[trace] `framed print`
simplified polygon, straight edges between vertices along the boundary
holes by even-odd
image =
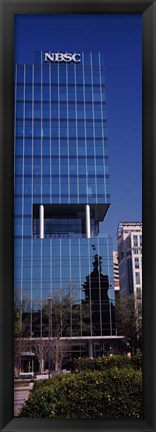
[[[127,430],[154,431],[156,426],[154,409],[155,395],[155,327],[154,318],[155,296],[154,284],[155,280],[154,254],[155,236],[154,224],[155,210],[155,154],[154,149],[155,127],[155,26],[156,10],[155,1],[131,1],[71,2],[5,1],[1,0],[1,50],[2,54],[1,71],[2,116],[1,121],[1,221],[2,231],[0,255],[1,259],[1,347],[1,391],[2,405],[1,429],[6,431],[35,429],[112,430]],[[115,419],[108,414],[106,419],[96,415],[92,420],[88,414],[70,418],[70,408],[68,415],[45,415],[44,408],[38,398],[37,410],[43,409],[43,415],[36,414],[29,418],[23,410],[23,416],[14,418],[13,385],[15,370],[13,364],[13,347],[15,354],[16,342],[21,342],[17,376],[33,378],[34,374],[49,378],[54,375],[52,368],[57,374],[65,363],[73,364],[73,359],[82,355],[92,358],[108,351],[110,359],[115,345],[124,336],[117,336],[115,325],[113,277],[111,260],[112,248],[110,239],[99,238],[99,225],[109,208],[109,185],[105,104],[105,82],[103,78],[104,68],[102,54],[94,52],[94,40],[92,52],[88,53],[56,48],[51,52],[47,46],[35,53],[33,62],[28,55],[26,47],[14,40],[18,23],[28,17],[32,28],[34,16],[47,21],[55,14],[58,19],[56,24],[58,41],[59,19],[70,18],[63,30],[75,25],[75,19],[82,17],[121,17],[123,21],[136,15],[142,26],[142,132],[143,174],[142,179],[143,201],[143,411],[142,417],[136,414],[120,416],[116,413]],[[140,281],[138,247],[142,248],[142,224],[138,223],[133,240],[136,286],[136,295],[140,295]],[[133,93],[141,94],[141,82],[134,81]],[[37,49],[30,31],[28,46]],[[127,43],[127,56],[141,63],[141,57],[132,57]],[[125,67],[125,84],[132,69],[129,64],[130,72]],[[17,291],[17,311],[13,313],[13,305]],[[122,112],[119,100],[118,122]],[[130,189],[133,183],[130,177],[127,183]],[[137,148],[132,155],[137,161]],[[17,37],[22,40],[18,26]],[[43,341],[46,354],[43,359]],[[15,321],[17,334],[14,341]],[[119,238],[123,228],[119,225]],[[59,314],[61,326],[56,322]],[[14,59],[17,63],[14,76]],[[59,399],[60,411],[64,409]],[[126,150],[128,159],[129,142]],[[17,144],[14,151],[14,139]],[[126,223],[125,230],[130,229]],[[134,348],[131,344],[131,354]],[[133,169],[131,175],[135,177]]]

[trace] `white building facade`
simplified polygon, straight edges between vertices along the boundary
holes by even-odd
[[[119,275],[119,268],[118,257],[118,253],[117,251],[113,251],[113,265],[114,281],[114,285],[115,295],[120,293]]]
[[[142,222],[120,222],[118,226],[117,236],[118,242],[118,253],[119,271],[120,293],[122,295],[128,295],[132,293],[135,295],[136,300],[141,301],[142,299]]]

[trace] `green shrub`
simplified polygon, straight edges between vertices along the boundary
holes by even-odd
[[[129,418],[127,419],[141,418],[142,414],[142,377],[141,372],[128,367],[123,369],[113,368],[106,371],[85,371],[75,374],[74,373],[47,380],[34,387],[29,397],[21,411],[20,417],[30,417],[69,418],[105,418],[114,419]]]
[[[75,371],[79,372],[83,370],[100,370],[102,371],[107,370],[113,367],[121,368],[128,367],[132,367],[136,369],[139,369],[142,365],[142,357],[141,352],[134,357],[132,359],[125,355],[104,356],[91,359],[92,358],[84,358],[86,357],[76,359],[75,364]]]
[[[107,369],[107,370],[113,367],[121,368],[131,366],[131,360],[129,357],[125,356],[118,355],[114,355],[112,356],[104,356],[91,359],[92,358],[88,358],[82,357],[84,358],[78,358],[75,362],[75,370],[79,371],[86,370],[99,370],[103,371]]]
[[[142,367],[142,354],[141,352],[137,352],[135,356],[134,354],[134,357],[131,358],[131,362],[132,366],[133,367],[137,369],[143,368]]]

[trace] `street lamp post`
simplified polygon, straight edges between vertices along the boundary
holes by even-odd
[[[51,357],[50,353],[51,349],[50,350],[51,346],[51,326],[52,328],[51,323],[51,311],[52,297],[50,297],[46,300],[48,300],[48,304],[49,318],[49,346],[48,361],[48,375],[50,379],[50,369]]]

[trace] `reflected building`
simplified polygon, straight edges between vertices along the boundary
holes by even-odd
[[[110,289],[109,283],[109,279],[107,275],[102,272],[102,257],[97,254],[95,256],[94,254],[93,269],[91,272],[86,278],[85,282],[83,284],[83,290],[85,294],[85,300],[82,302],[89,305],[91,309],[91,314],[92,322],[91,320],[92,328],[92,334],[96,336],[106,335],[106,336],[115,334],[115,307],[111,301],[108,295],[109,287]]]
[[[83,341],[90,346],[90,354],[93,355],[93,343],[100,344],[99,340],[115,338],[113,265],[112,256],[112,239],[108,236],[101,236],[99,226],[104,219],[110,205],[108,154],[104,67],[103,53],[78,53],[70,54],[53,53],[49,52],[35,52],[33,64],[15,66],[15,203],[14,220],[15,254],[15,288],[19,293],[21,301],[25,298],[29,299],[30,307],[29,319],[27,318],[27,334],[28,338],[39,337],[48,337],[47,323],[44,316],[43,309],[50,295],[52,302],[52,314],[53,312],[53,299],[57,296],[62,302],[70,288],[72,292],[72,306],[70,306],[68,331],[63,331],[60,337],[70,337],[76,344],[77,355],[81,354]],[[80,317],[75,322],[75,310]]]

